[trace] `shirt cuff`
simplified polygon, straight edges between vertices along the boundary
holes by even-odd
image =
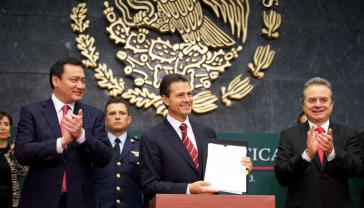
[[[191,184],[188,184],[186,192],[186,194],[191,194],[189,189],[190,185]]]
[[[332,152],[328,155],[327,156],[327,161],[331,161],[335,158],[336,154],[335,153],[335,149],[333,148]]]
[[[301,156],[302,156],[302,158],[308,162],[311,162],[312,159],[307,155],[306,149],[305,149]]]
[[[57,137],[56,146],[57,153],[62,154],[64,150],[61,144],[61,141],[62,137],[58,138]]]
[[[83,128],[82,129],[82,134],[77,140],[76,138],[76,142],[79,144],[82,144],[85,140],[85,132]]]

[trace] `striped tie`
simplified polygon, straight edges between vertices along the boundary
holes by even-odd
[[[187,135],[187,125],[183,123],[180,126],[181,131],[182,135],[182,141],[187,151],[191,157],[197,170],[199,169],[199,160],[198,153],[195,147]]]

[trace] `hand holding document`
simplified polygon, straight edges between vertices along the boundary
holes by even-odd
[[[241,163],[241,158],[246,157],[247,151],[247,146],[238,145],[227,145],[223,144],[209,143],[208,146],[208,153],[206,169],[205,176],[205,181],[210,182],[212,187],[224,192],[234,193],[241,194],[247,191],[246,174],[246,169]]]

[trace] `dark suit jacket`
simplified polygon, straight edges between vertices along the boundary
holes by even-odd
[[[304,160],[301,155],[306,148],[306,140],[309,127],[307,123],[294,126],[281,132],[275,168],[275,175],[279,182],[283,186],[288,186],[287,199],[285,207],[291,207],[314,208],[319,207],[326,208],[353,207],[348,185],[348,177],[352,177],[357,175],[361,165],[361,157],[357,139],[354,138],[355,133],[353,129],[330,123],[330,127],[333,131],[333,142],[336,155],[332,161],[329,162],[325,159],[322,167],[317,154],[311,162]]]
[[[192,183],[203,179],[206,163],[206,158],[207,146],[206,139],[215,139],[216,137],[215,131],[192,120],[190,121],[196,140],[199,157],[199,163],[201,168],[197,171],[191,158],[182,142],[182,141],[167,119],[164,119],[164,122],[150,129],[142,136],[140,149],[140,174],[141,182],[145,198],[149,200],[157,193],[184,194],[186,193],[188,183]]]
[[[17,160],[24,165],[29,165],[29,172],[25,179],[21,196],[20,207],[49,208],[53,208],[58,207],[61,189],[61,183],[63,174],[66,169],[67,176],[67,194],[68,208],[90,207],[94,207],[94,192],[92,180],[92,175],[94,166],[104,167],[111,161],[111,146],[106,133],[104,123],[104,117],[102,111],[90,106],[80,103],[76,103],[74,111],[76,115],[79,109],[83,109],[83,127],[85,131],[85,143],[79,144],[75,141],[69,145],[63,154],[58,154],[56,148],[56,139],[61,137],[61,132],[56,112],[52,100],[47,100],[25,106],[21,109],[20,120],[18,126],[16,140],[16,148],[15,152]]]
[[[118,208],[142,208],[142,192],[139,177],[139,141],[133,138],[127,137],[121,154],[118,154],[113,151],[112,161],[104,168],[95,168],[94,173],[94,182],[96,197],[96,208],[115,208],[115,204],[116,204]],[[115,203],[117,198],[121,201],[120,205]],[[120,191],[117,191],[116,187],[120,187]],[[120,178],[115,176],[119,173]]]
[[[364,132],[361,132],[361,133],[357,135],[357,137],[360,143],[361,149],[362,154],[363,158],[364,159]],[[364,208],[364,184],[362,187],[361,194],[361,198],[360,207],[363,208]],[[363,178],[364,178],[364,165],[363,166],[361,170],[360,177]],[[363,159],[363,163],[361,163],[364,164],[364,161]]]

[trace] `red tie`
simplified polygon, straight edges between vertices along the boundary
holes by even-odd
[[[318,146],[318,152],[321,165],[323,165],[324,155],[324,153],[319,144]],[[314,131],[318,133],[318,134],[322,134],[326,132],[325,131],[324,128],[320,127],[316,127]]]
[[[191,157],[197,170],[199,169],[199,160],[198,153],[196,149],[189,138],[188,139],[187,132],[187,125],[183,123],[180,126],[180,127],[182,134],[182,141],[187,151]]]
[[[64,105],[62,108],[62,114],[63,112],[60,124],[60,126],[62,134],[63,135],[64,130],[63,123],[64,119],[67,114],[67,113],[70,108],[68,105]],[[66,172],[65,170],[63,175],[62,182],[62,192],[67,192],[66,174]]]

